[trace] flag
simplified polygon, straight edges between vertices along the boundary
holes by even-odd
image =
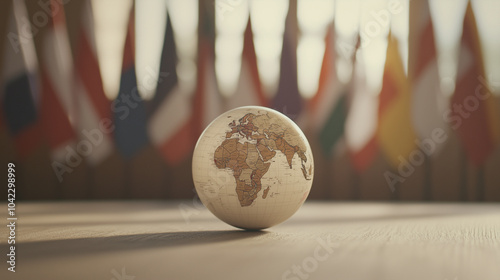
[[[319,135],[319,141],[322,148],[325,154],[331,154],[334,149],[335,145],[341,140],[344,134],[346,117],[347,115],[347,92],[344,90],[338,94],[339,96],[338,100],[332,108],[331,112]]]
[[[312,125],[319,134],[319,143],[326,155],[331,155],[335,146],[342,138],[344,134],[346,117],[347,117],[347,87],[341,84],[337,79],[335,68],[335,30],[332,24],[326,36],[326,41],[325,52],[322,65],[317,93],[314,96],[309,102],[309,109],[312,121]]]
[[[217,117],[222,113],[222,99],[217,87],[215,74],[213,54],[213,49],[207,39],[201,38],[199,46],[196,87],[193,95],[185,91],[183,87],[176,86],[162,103],[150,121],[149,130],[152,141],[159,149],[168,164],[174,165],[179,163],[192,153],[195,144],[204,129]],[[165,123],[168,119],[168,125]]]
[[[337,86],[340,84],[337,78],[337,74],[335,70],[336,55],[335,46],[335,30],[333,25],[331,25],[326,35],[325,42],[325,50],[321,67],[317,92],[308,100],[307,107],[310,117],[310,125],[316,130],[321,129],[325,120],[327,119],[330,112],[331,102],[335,103],[337,94],[331,94],[337,91]]]
[[[41,142],[40,138],[41,134],[38,118],[38,85],[35,80],[37,64],[36,55],[33,41],[30,37],[26,38],[26,34],[21,35],[20,30],[22,26],[20,20],[27,17],[27,13],[24,1],[12,1],[12,7],[8,24],[7,31],[6,44],[4,48],[4,64],[2,74],[2,89],[1,96],[2,114],[0,117],[2,120],[2,126],[6,126],[11,135],[13,136],[16,152],[21,159],[26,157],[33,152]],[[31,32],[30,26],[25,26],[24,32]]]
[[[416,66],[414,70],[412,86],[412,106],[411,111],[413,124],[417,135],[419,139],[432,139],[432,133],[435,129],[439,129],[447,130],[448,126],[443,119],[443,115],[449,101],[447,97],[440,90],[440,82],[437,63],[436,47],[434,37],[433,26],[430,15],[429,6],[427,1],[422,1],[422,5],[415,31],[417,38],[415,48],[415,56]],[[442,145],[436,145],[435,149],[439,149]]]
[[[194,146],[192,135],[192,121],[191,92],[186,92],[185,87],[179,86],[176,71],[177,55],[170,18],[167,14],[167,23],[165,34],[160,66],[159,83],[154,97],[150,104],[149,111],[151,115],[148,125],[148,132],[151,140],[168,164],[173,165],[179,164],[183,160],[191,153]]]
[[[242,106],[254,105],[263,106],[267,106],[267,100],[263,90],[258,71],[256,55],[254,45],[250,18],[244,33],[244,37],[241,68],[239,80],[236,92],[226,100],[227,108],[228,109],[236,108]]]
[[[65,20],[64,7],[59,1],[51,0],[51,16],[49,22],[48,29],[43,40],[41,61],[40,65],[41,71],[41,120],[44,133],[50,148],[53,160],[59,162],[63,162],[67,152],[66,148],[75,144],[76,136],[72,122],[74,121],[75,103],[74,94],[72,90],[73,74],[73,67]]]
[[[450,124],[457,132],[465,151],[467,157],[475,166],[483,164],[486,159],[494,149],[494,135],[489,122],[488,115],[488,106],[487,102],[494,102],[491,97],[485,100],[481,100],[476,93],[476,89],[480,82],[479,78],[484,76],[482,65],[482,59],[474,16],[469,2],[464,22],[462,38],[456,89],[451,99],[450,109],[452,112],[449,116]]]
[[[75,92],[77,100],[77,115],[75,119],[78,135],[81,140],[89,140],[93,145],[92,152],[86,157],[89,163],[96,165],[106,158],[112,152],[113,146],[111,136],[107,128],[110,125],[112,117],[111,110],[111,104],[105,95],[96,53],[92,8],[90,0],[85,0],[83,7],[81,20],[78,31],[78,38],[75,57]]]
[[[123,55],[122,70],[119,92],[113,104],[114,119],[115,127],[115,133],[114,137],[116,146],[118,150],[125,158],[130,159],[142,148],[149,142],[146,126],[146,112],[144,103],[138,91],[135,68],[135,55],[134,16],[134,8],[132,7],[128,24]]]
[[[199,21],[198,61],[197,66],[197,78],[195,92],[193,98],[192,130],[194,143],[198,140],[198,138],[205,128],[217,117],[223,112],[222,99],[217,86],[215,71],[214,58],[215,54],[214,49],[215,27],[215,13],[214,6],[210,6],[209,2],[200,3],[200,10],[203,11]]]
[[[292,30],[292,20],[295,15],[291,11],[294,9],[289,8],[288,14],[285,23],[285,29],[283,37],[283,42],[280,65],[280,72],[278,88],[277,92],[272,101],[272,107],[284,114],[296,122],[303,108],[302,98],[298,90],[297,75],[296,46],[297,48],[293,30]]]
[[[372,164],[378,149],[378,145],[376,137],[376,133],[378,117],[378,96],[367,86],[364,62],[361,50],[356,51],[356,59],[354,69],[352,95],[351,103],[347,117],[345,127],[345,133],[346,143],[349,151],[351,163],[357,172],[363,172]]]
[[[191,115],[192,111],[191,95],[181,87],[177,86],[172,91],[162,102],[150,119],[148,126],[149,136],[152,142],[159,151],[167,163],[171,165],[176,165],[186,158],[191,153],[194,146],[194,142],[192,136],[192,119]]]
[[[214,57],[214,51],[212,46],[206,39],[202,39],[199,46],[197,78],[197,84],[194,96],[194,113],[195,123],[194,128],[196,141],[203,130],[217,117],[223,112],[222,103],[222,98],[218,90],[215,74]]]
[[[385,155],[388,161],[392,166],[397,168],[401,162],[400,158],[408,159],[411,153],[416,147],[416,136],[412,125],[410,109],[411,107],[411,98],[409,85],[398,49],[397,40],[389,35],[389,40],[383,78],[383,82],[381,91],[379,95],[379,121],[377,131],[377,137],[380,148]]]
[[[167,13],[166,25],[162,52],[159,72],[158,83],[155,94],[152,99],[147,102],[148,108],[148,117],[154,114],[164,99],[178,83],[178,78],[176,69],[177,63],[177,57],[176,48],[171,20],[169,14]]]

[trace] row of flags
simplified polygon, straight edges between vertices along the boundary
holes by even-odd
[[[431,137],[435,129],[456,130],[468,159],[476,165],[481,165],[497,146],[500,140],[498,107],[493,98],[470,103],[475,96],[479,77],[484,77],[477,32],[471,8],[468,8],[464,24],[457,84],[454,94],[449,98],[440,92],[433,29],[427,2],[423,6],[417,30],[416,67],[411,78],[406,75],[396,39],[389,35],[382,89],[376,93],[367,86],[362,52],[358,43],[351,59],[354,66],[351,81],[344,84],[337,80],[336,66],[338,52],[334,23],[329,26],[325,41],[326,45],[317,93],[310,100],[303,100],[297,88],[296,31],[293,27],[294,9],[290,9],[286,21],[280,65],[281,69],[277,93],[270,97],[265,94],[259,77],[250,19],[245,30],[241,72],[236,93],[229,97],[223,97],[218,91],[214,68],[214,41],[213,14],[201,12],[196,85],[192,91],[180,83],[176,70],[178,60],[171,19],[167,14],[163,48],[156,92],[152,100],[142,100],[137,84],[135,67],[134,4],[130,13],[123,53],[122,72],[119,92],[115,100],[109,101],[104,93],[96,51],[91,1],[84,0],[74,56],[71,55],[63,7],[59,1],[51,0],[52,12],[47,33],[42,40],[41,56],[37,58],[33,40],[22,37],[20,20],[27,15],[24,1],[13,1],[7,34],[18,34],[18,49],[9,39],[4,49],[4,66],[2,70],[2,81],[0,127],[8,130],[14,141],[17,154],[20,159],[27,157],[42,143],[49,145],[53,161],[68,164],[68,152],[75,151],[81,155],[93,166],[97,166],[116,149],[125,159],[131,159],[145,146],[152,144],[169,165],[176,165],[190,156],[198,137],[206,126],[222,112],[239,106],[250,105],[268,106],[284,113],[313,135],[326,157],[331,157],[340,144],[347,148],[353,168],[360,173],[369,168],[379,151],[395,169],[418,148],[417,142]],[[455,127],[452,119],[457,116],[453,105],[469,106],[475,109]],[[450,111],[448,121],[442,116]]]

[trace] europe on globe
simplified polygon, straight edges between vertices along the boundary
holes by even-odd
[[[268,228],[284,221],[293,215],[306,200],[312,184],[314,173],[314,161],[310,146],[304,134],[294,122],[276,110],[257,106],[248,106],[234,109],[224,113],[215,119],[205,130],[199,138],[194,151],[192,165],[193,179],[197,193],[202,203],[219,219],[235,227],[253,230]]]

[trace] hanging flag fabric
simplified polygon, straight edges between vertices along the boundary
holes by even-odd
[[[315,130],[319,130],[319,142],[323,150],[326,155],[331,155],[335,146],[344,135],[345,125],[347,114],[347,86],[340,83],[336,78],[335,65],[335,30],[333,25],[331,25],[327,34],[326,39],[325,52],[319,82],[318,90],[315,96],[309,102],[308,108],[311,116],[312,126]]]
[[[244,37],[241,68],[239,80],[236,92],[225,100],[226,108],[227,110],[238,107],[251,105],[266,106],[268,102],[264,93],[258,72],[256,55],[254,45],[250,18],[244,33]]]
[[[343,91],[339,93],[340,96],[331,111],[331,113],[319,134],[319,138],[320,144],[325,154],[328,155],[332,154],[335,146],[342,138],[344,134],[346,117],[347,115],[347,91]]]
[[[182,87],[176,86],[172,91],[162,102],[150,119],[148,126],[148,131],[152,142],[157,148],[167,163],[171,165],[177,165],[191,154],[194,143],[192,136],[192,116],[191,97],[190,93],[185,91]]]
[[[325,49],[319,79],[317,92],[308,100],[307,105],[309,120],[309,124],[316,132],[322,129],[331,112],[332,105],[336,103],[339,95],[337,94],[340,83],[337,79],[337,74],[335,70],[336,57],[335,44],[335,35],[334,26],[330,24],[325,40]]]
[[[198,61],[197,82],[196,90],[194,96],[194,115],[195,123],[194,127],[195,134],[194,138],[197,140],[202,131],[217,117],[223,112],[222,102],[222,98],[218,90],[215,74],[214,57],[214,50],[210,43],[205,39],[203,39],[199,47]]]
[[[148,126],[149,135],[152,142],[160,152],[166,162],[170,165],[177,165],[190,155],[193,149],[192,128],[192,121],[191,92],[187,92],[186,89],[178,84],[176,69],[177,58],[172,26],[169,16],[167,14],[167,22],[161,59],[159,78],[155,96],[150,102],[149,113],[151,114]]]
[[[73,123],[75,119],[75,96],[72,90],[73,76],[73,65],[67,32],[63,5],[59,1],[51,0],[52,13],[48,25],[48,30],[44,35],[42,49],[42,54],[40,66],[41,72],[41,120],[45,137],[50,147],[53,161],[64,162],[68,147],[75,144],[76,140],[76,135],[73,127]]]
[[[161,152],[167,163],[174,165],[179,163],[192,153],[195,144],[205,127],[212,121],[222,113],[222,100],[217,88],[214,68],[213,51],[206,39],[202,39],[199,46],[198,60],[197,67],[197,82],[194,94],[185,91],[183,87],[175,87],[172,92],[164,101],[151,120],[149,126],[149,131],[153,142]],[[167,126],[165,120],[170,120]]]
[[[135,40],[134,31],[134,8],[132,8],[128,24],[123,56],[122,69],[119,92],[113,104],[114,119],[115,127],[115,133],[114,137],[116,146],[119,152],[127,159],[129,159],[136,155],[141,149],[147,145],[149,141],[146,126],[146,112],[144,103],[138,91],[135,68],[135,49],[134,45]]]
[[[484,77],[482,62],[475,20],[469,3],[464,21],[458,72],[456,89],[451,99],[451,112],[447,115],[447,119],[450,123],[451,127],[456,130],[463,146],[467,157],[473,164],[477,166],[483,164],[486,159],[494,149],[494,136],[491,130],[488,117],[488,107],[487,103],[493,100],[482,100],[482,94],[476,94],[476,89],[480,84],[479,77]]]
[[[434,132],[440,130],[447,131],[449,127],[445,122],[443,116],[449,102],[448,98],[440,90],[440,82],[437,63],[436,47],[434,37],[433,26],[430,15],[428,1],[422,1],[421,5],[422,7],[415,32],[417,37],[415,48],[415,57],[416,66],[414,70],[412,88],[412,119],[416,134],[420,140],[432,139]],[[445,145],[436,144],[432,150],[433,154]]]
[[[112,135],[109,130],[112,125],[111,103],[107,98],[104,92],[96,51],[94,29],[92,8],[90,0],[85,0],[83,5],[81,21],[79,26],[77,44],[75,58],[75,80],[74,89],[77,100],[76,108],[77,114],[75,120],[79,139],[84,140],[89,140],[92,144],[92,152],[86,156],[87,161],[92,165],[96,165],[109,156],[113,149]]]
[[[366,78],[362,52],[357,50],[353,77],[352,98],[347,117],[345,127],[345,133],[346,143],[349,151],[351,163],[355,170],[360,173],[365,171],[372,164],[378,149],[378,145],[376,137],[376,133],[378,117],[378,96],[373,90],[369,89],[366,82]]]
[[[23,31],[31,33],[30,26],[23,27],[21,20],[27,17],[27,13],[25,5],[23,1],[12,1],[10,15],[7,30],[6,45],[4,46],[2,80],[1,98],[0,102],[2,106],[1,111],[2,126],[6,126],[13,138],[16,152],[20,159],[23,159],[30,155],[41,143],[41,135],[40,126],[38,120],[38,85],[35,79],[37,64],[36,54],[33,41],[31,37],[25,38],[25,34],[21,35],[20,31],[20,27],[27,28]]]
[[[416,147],[415,141],[416,137],[410,117],[411,99],[408,80],[406,76],[398,49],[398,45],[395,38],[389,36],[389,40],[383,79],[382,89],[379,95],[379,123],[377,131],[377,136],[379,145],[387,160],[393,167],[397,168],[401,162],[401,158],[408,159],[411,153]]]
[[[205,128],[217,117],[223,112],[223,101],[218,89],[216,80],[215,71],[214,58],[215,54],[214,50],[215,28],[215,15],[214,6],[211,6],[208,2],[204,3],[200,2],[201,8],[204,11],[200,17],[198,29],[199,31],[198,52],[197,75],[197,79],[195,91],[193,98],[192,131],[193,143],[195,143]]]
[[[167,12],[167,16],[164,38],[163,46],[160,65],[159,74],[156,91],[152,99],[147,102],[148,117],[152,116],[161,105],[164,98],[166,98],[178,83],[178,78],[176,69],[177,63],[177,56],[173,30],[170,16]]]
[[[285,22],[285,29],[283,37],[283,42],[280,65],[280,72],[278,90],[272,102],[272,106],[275,110],[279,111],[287,116],[292,120],[297,121],[302,110],[303,105],[301,96],[298,90],[297,68],[296,53],[296,42],[294,38],[294,33],[292,29],[292,21],[295,15],[290,12],[294,9],[289,9],[286,21]]]

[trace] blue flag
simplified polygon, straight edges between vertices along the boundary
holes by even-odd
[[[134,16],[132,11],[129,22],[125,43],[119,94],[113,103],[113,107],[115,128],[115,144],[120,153],[126,158],[131,158],[142,148],[148,144],[149,140],[147,135],[146,120],[146,112],[143,100],[142,100],[138,91],[134,59],[135,59],[134,38]]]

